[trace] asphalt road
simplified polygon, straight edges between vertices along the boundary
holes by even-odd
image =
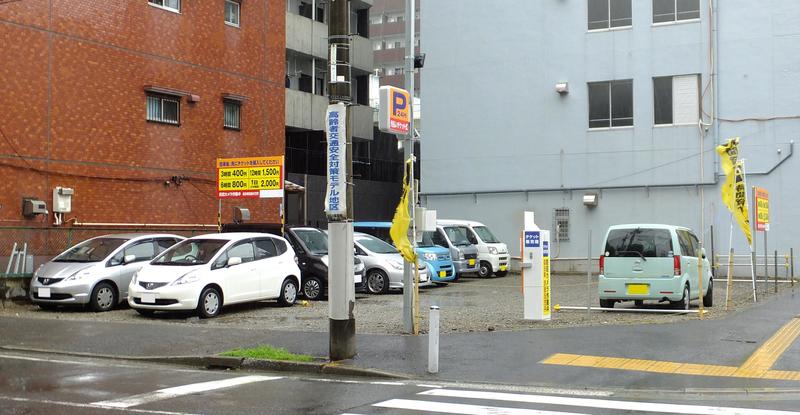
[[[191,370],[173,366],[1,352],[0,360],[0,414],[96,414],[129,413],[174,415],[193,414],[416,414],[439,413],[462,414],[633,414],[730,414],[779,415],[798,414],[798,394],[788,393],[754,395],[742,391],[725,394],[642,392],[599,390],[577,390],[512,387],[507,385],[435,383],[419,381],[393,382],[294,376],[276,373],[252,373]]]

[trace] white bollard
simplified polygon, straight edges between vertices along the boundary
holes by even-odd
[[[429,342],[428,355],[428,373],[438,373],[439,338],[439,307],[434,305],[430,306],[429,325],[428,338]]]

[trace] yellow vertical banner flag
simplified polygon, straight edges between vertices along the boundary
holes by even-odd
[[[740,161],[736,163],[734,170],[734,208],[732,211],[734,217],[748,240],[748,244],[752,246],[752,237],[749,219],[749,212],[747,200],[747,190],[745,184],[745,173],[743,163]]]
[[[408,231],[411,219],[409,212],[408,202],[411,178],[408,178],[412,160],[408,159],[405,164],[402,195],[395,212],[390,230],[390,234],[392,241],[403,257],[408,263],[416,264],[417,257],[408,238]]]
[[[725,144],[717,146],[717,151],[721,158],[721,168],[726,177],[725,181],[722,185],[721,194],[723,203],[727,206],[729,210],[733,213],[735,209],[734,196],[734,167],[738,160],[738,148],[739,138],[729,139]]]

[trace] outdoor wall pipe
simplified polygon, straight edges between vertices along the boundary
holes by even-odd
[[[713,186],[717,185],[719,176],[715,176],[714,181],[710,182],[673,184],[639,185],[605,186],[587,186],[564,188],[519,189],[501,190],[470,191],[452,192],[436,192],[422,193],[419,195],[425,197],[432,196],[449,196],[468,195],[495,194],[531,193],[544,192],[576,191],[589,190],[612,190],[635,189],[663,188],[682,187]]]
[[[699,310],[685,310],[649,309],[631,309],[613,308],[593,307],[589,307],[593,311],[603,311],[626,312],[658,313],[667,314],[676,314],[699,313]],[[567,310],[580,310],[582,311],[587,310],[587,306],[566,306],[554,305],[554,311]]]
[[[216,228],[219,226],[215,224],[211,225],[207,224],[178,224],[138,223],[98,223],[78,222],[74,222],[74,226],[94,226],[98,227],[107,226],[130,227],[160,227],[164,228],[175,227],[191,227],[212,228]]]

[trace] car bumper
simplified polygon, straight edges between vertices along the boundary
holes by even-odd
[[[479,260],[474,260],[472,265],[470,265],[468,260],[461,260],[457,261],[453,261],[456,272],[458,275],[472,273],[477,273],[479,269]]]
[[[445,267],[438,267],[434,266],[429,263],[428,266],[428,271],[430,278],[430,282],[444,282],[453,281],[456,277],[455,271],[453,266]]]
[[[129,286],[128,303],[133,308],[156,310],[193,310],[197,308],[200,294],[201,285],[197,284],[185,284],[190,287],[178,286],[167,286],[152,290],[147,290],[139,286]],[[142,301],[142,297],[147,295],[153,295],[155,303],[151,303]]]
[[[71,285],[67,285],[62,282],[52,285],[46,286],[38,282],[35,278],[30,285],[29,293],[30,300],[36,303],[57,304],[85,304],[89,303],[92,284],[79,282]],[[44,296],[43,289],[49,289],[49,296]]]
[[[670,301],[678,301],[682,299],[683,293],[683,281],[681,277],[665,278],[644,278],[640,279],[622,278],[607,278],[602,275],[599,278],[598,290],[599,298],[605,300],[609,299],[628,300],[661,300],[666,299]]]
[[[403,270],[393,270],[388,273],[390,284],[390,289],[404,289]],[[429,273],[427,269],[419,269],[419,276],[420,286],[426,286],[431,285],[429,277]]]
[[[509,262],[510,258],[507,252],[504,254],[486,254],[479,256],[479,260],[488,262],[492,266],[492,270],[495,272],[499,271],[503,272],[508,270]]]

